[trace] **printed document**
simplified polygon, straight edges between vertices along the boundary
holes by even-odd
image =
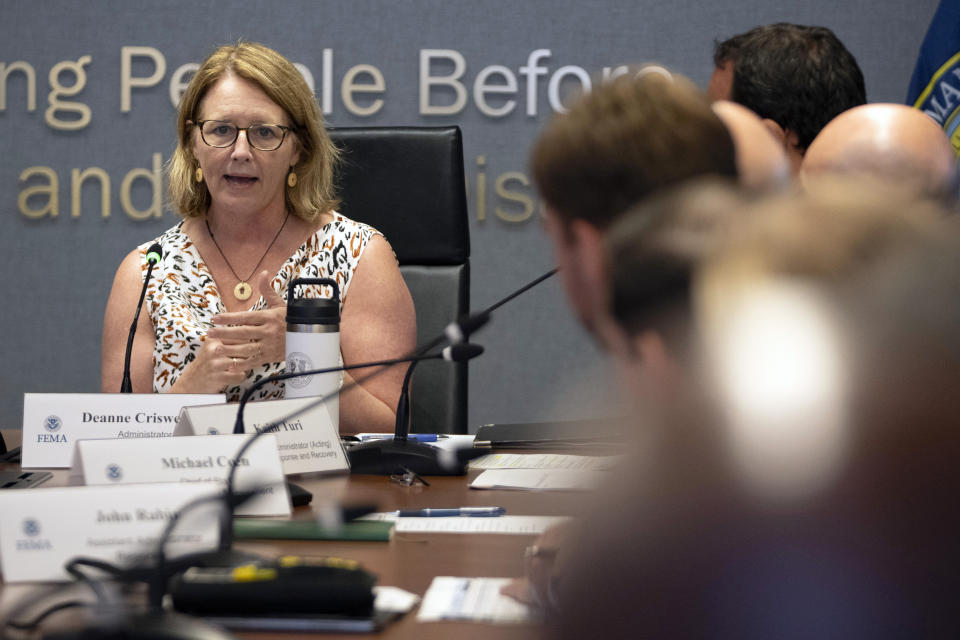
[[[495,623],[532,623],[538,620],[533,610],[529,607],[501,594],[500,590],[502,586],[510,582],[511,578],[468,578],[439,576],[434,578],[424,597],[417,616],[418,622],[444,621],[465,621]]]
[[[598,486],[603,477],[603,473],[595,470],[585,469],[491,469],[483,472],[470,484],[470,488],[479,489],[561,490],[583,490],[592,489]]]
[[[470,469],[585,469],[606,470],[612,468],[618,461],[618,456],[593,456],[558,454],[517,454],[493,453],[471,460]]]
[[[398,517],[395,512],[383,512],[364,515],[359,520],[395,521],[394,533],[462,533],[469,534],[476,533],[534,535],[538,535],[551,526],[570,520],[570,516],[548,516],[506,515],[494,517],[476,517],[464,516],[442,517]]]

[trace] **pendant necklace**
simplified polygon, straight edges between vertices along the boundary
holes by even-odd
[[[274,245],[282,232],[290,215],[288,211],[282,225],[249,276],[245,280],[239,277],[217,242],[206,217],[205,222],[208,233],[210,237],[221,256],[233,275],[239,282],[234,288],[233,293],[234,297],[239,300],[244,301],[250,298],[252,292],[252,288],[248,281],[252,278],[270,250]]]

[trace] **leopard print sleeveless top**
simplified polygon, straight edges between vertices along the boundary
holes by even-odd
[[[155,331],[153,391],[159,393],[166,392],[174,384],[185,367],[194,360],[204,341],[213,316],[226,311],[214,280],[191,240],[182,230],[182,222],[157,238],[138,247],[142,272],[147,271],[146,250],[156,241],[163,247],[163,257],[155,267],[146,295],[146,306]],[[302,277],[334,279],[339,284],[341,305],[346,297],[353,273],[367,244],[379,231],[334,212],[334,220],[322,227],[290,256],[273,279],[272,287],[285,300],[288,284],[292,279]],[[244,382],[225,391],[228,401],[237,401],[246,388],[262,378],[284,370],[285,362],[264,364],[253,371]],[[254,395],[253,400],[284,397],[284,384],[279,382],[265,385]],[[303,290],[306,296],[322,294],[315,286]],[[262,296],[249,310],[263,309],[266,305]]]

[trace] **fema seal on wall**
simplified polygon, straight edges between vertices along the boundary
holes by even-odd
[[[115,481],[119,481],[122,477],[122,470],[120,466],[114,463],[111,463],[106,468],[106,476],[108,480]]]
[[[46,417],[43,421],[43,425],[46,430],[50,432],[55,432],[59,430],[62,426],[62,421],[60,417],[55,415],[51,415]]]
[[[306,353],[300,352],[292,352],[288,354],[286,362],[286,373],[295,373],[307,371],[313,368],[313,363],[311,359]],[[286,380],[285,384],[297,389],[305,388],[310,382],[313,376],[303,376]]]

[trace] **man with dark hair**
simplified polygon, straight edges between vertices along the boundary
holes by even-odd
[[[612,256],[624,252],[615,265],[659,263],[681,292],[691,274],[691,351],[689,396],[660,424],[645,422],[644,453],[607,492],[599,493],[568,546],[580,552],[568,560],[556,592],[556,613],[546,637],[552,640],[587,638],[860,638],[957,637],[959,627],[955,613],[957,537],[960,524],[953,497],[960,486],[957,378],[960,373],[959,306],[950,303],[960,292],[960,236],[956,225],[936,203],[918,200],[914,191],[834,179],[800,191],[751,201],[708,185],[649,201],[608,231]],[[636,311],[649,296],[631,271],[613,275],[613,299],[623,296],[624,309]],[[628,332],[646,329],[647,319],[618,311],[613,311]],[[698,256],[692,275],[683,256]],[[653,217],[661,227],[634,222]]]
[[[713,100],[728,99],[748,107],[760,116],[785,147],[795,174],[807,148],[822,128],[838,114],[866,102],[864,79],[856,60],[830,29],[823,27],[778,23],[758,27],[715,44],[714,53],[715,68],[707,91]]]

